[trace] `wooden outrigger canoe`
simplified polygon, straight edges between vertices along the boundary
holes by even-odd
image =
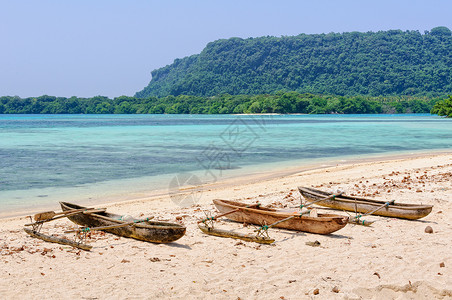
[[[123,237],[133,238],[139,240],[156,243],[167,243],[175,241],[181,238],[185,233],[186,227],[178,224],[172,223],[154,221],[148,220],[147,221],[135,220],[138,222],[129,225],[119,226],[114,228],[102,229],[101,230]],[[119,225],[129,223],[121,220],[121,215],[104,212],[98,212],[94,213],[82,213],[68,216],[68,219],[77,224],[83,226],[90,228],[103,227],[107,226],[112,227],[115,225]],[[76,209],[82,209],[85,207],[65,202],[60,202],[62,210],[65,211]]]
[[[392,203],[376,200],[342,195],[337,197],[323,201],[316,202],[319,205],[339,210],[352,211],[352,212],[365,213],[377,210],[371,214],[382,216],[409,219],[418,219],[427,216],[432,210],[432,205],[405,204],[403,203]],[[307,187],[298,187],[301,194],[307,201],[315,201],[329,195],[330,193]]]
[[[246,207],[248,204],[232,201],[216,199],[213,202],[220,213],[226,213],[233,210],[238,210],[227,215],[228,218],[234,221],[260,225],[267,225],[275,223],[284,219],[295,215],[295,217],[289,220],[279,223],[275,227],[312,233],[321,234],[328,234],[336,231],[346,226],[348,222],[348,217],[332,214],[321,214],[319,213],[317,217],[313,217],[306,215],[302,215],[298,212],[284,212],[269,208],[261,207]]]

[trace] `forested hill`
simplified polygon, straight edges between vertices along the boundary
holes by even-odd
[[[136,94],[136,97],[145,98],[151,96],[184,95],[210,96],[222,94],[265,94],[283,90],[321,94],[378,96],[383,95],[404,95],[433,96],[446,95],[452,92],[452,33],[447,27],[437,27],[428,32],[394,30],[362,33],[361,32],[318,34],[281,37],[264,37],[244,39],[236,38],[215,41],[208,44],[200,54],[175,60],[171,65],[152,71],[152,79],[148,86]]]

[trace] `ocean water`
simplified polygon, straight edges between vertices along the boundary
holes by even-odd
[[[368,156],[452,149],[452,120],[429,115],[268,115],[264,116],[208,115],[0,115],[0,213],[48,205],[59,200],[94,200],[112,198],[150,190],[171,190],[174,179],[187,178],[188,174],[196,174],[196,183],[212,182],[228,177],[271,169],[276,166],[285,167],[339,159],[350,159]]]

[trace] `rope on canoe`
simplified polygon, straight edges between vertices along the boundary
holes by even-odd
[[[135,220],[134,223],[137,223],[146,222],[150,220],[151,219],[148,218],[140,220]]]
[[[256,237],[266,239],[266,238],[270,239],[270,237],[268,233],[268,229],[271,228],[267,225],[263,225],[258,229],[254,231],[258,232],[256,233]]]
[[[202,219],[202,224],[203,222],[206,226],[207,225],[206,222],[209,221],[214,221],[217,219],[214,217],[207,217],[204,219]]]
[[[268,229],[275,226],[280,223],[285,222],[292,219],[296,217],[301,217],[305,214],[312,212],[309,210],[305,212],[301,212],[297,214],[294,214],[288,217],[281,220],[277,221],[272,224],[268,225],[263,225],[258,229],[254,231],[257,231],[256,237],[265,237],[269,238],[268,231]]]

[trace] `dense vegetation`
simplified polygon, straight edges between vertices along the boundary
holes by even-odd
[[[311,35],[303,34],[291,37],[265,37],[244,39],[234,38],[209,43],[200,54],[175,60],[173,64],[152,72],[153,78],[147,87],[133,97],[122,96],[112,99],[101,96],[90,98],[70,98],[47,96],[25,98],[0,96],[0,114],[177,114],[286,113],[305,113],[309,114],[338,113],[432,113],[452,117],[452,96],[444,100],[444,96],[452,93],[452,33],[447,27],[437,27],[428,32],[391,30],[365,33],[354,32],[339,34],[335,33]]]
[[[441,116],[444,116],[452,118],[452,96],[449,95],[448,97],[449,98],[442,101],[440,101],[436,103],[431,111],[432,114],[437,114]]]
[[[301,93],[326,94],[354,96],[361,95],[373,96],[410,95],[433,97],[446,95],[452,93],[452,33],[447,27],[437,27],[423,34],[416,31],[404,31],[396,30],[361,33],[357,32],[320,34],[277,37],[264,37],[244,39],[236,38],[215,41],[208,44],[200,54],[176,60],[171,65],[152,71],[152,79],[148,86],[134,96],[145,99],[150,96],[165,97],[169,95],[177,95],[213,96],[225,94],[244,95],[272,94],[279,90],[294,91]]]
[[[194,114],[267,113],[305,113],[312,114],[335,113],[429,113],[435,103],[441,100],[440,98],[432,99],[416,97],[404,97],[396,96],[386,97],[352,96],[348,97],[342,96],[328,96],[294,92],[278,92],[274,94],[248,95],[231,95],[227,94],[211,97],[190,96],[182,95],[178,96],[139,98],[123,96],[112,99],[100,96],[89,98],[79,98],[73,97],[69,98],[46,96],[26,98],[12,97],[0,97],[0,114],[149,114],[185,114],[189,113]]]

